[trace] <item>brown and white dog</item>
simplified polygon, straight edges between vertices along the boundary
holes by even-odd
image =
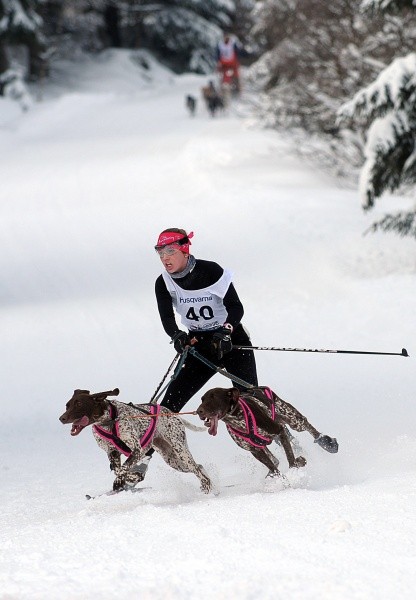
[[[113,390],[92,394],[87,390],[75,390],[71,399],[67,402],[65,411],[59,418],[63,424],[72,424],[71,435],[76,436],[87,426],[92,425],[94,436],[98,445],[107,453],[110,463],[110,467],[116,474],[112,489],[116,491],[128,488],[143,480],[144,474],[133,469],[150,448],[154,448],[162,457],[168,465],[179,471],[193,473],[199,479],[202,491],[208,493],[211,489],[211,481],[202,466],[196,463],[188,448],[185,431],[185,427],[197,431],[204,431],[204,428],[196,427],[176,416],[165,416],[169,411],[160,405],[146,404],[127,404],[112,400],[107,400],[107,396],[116,396],[120,393],[117,388]],[[121,464],[121,454],[128,458]]]
[[[269,469],[269,475],[280,476],[279,461],[270,451],[267,447],[276,437],[285,451],[289,467],[301,467],[306,465],[306,459],[301,456],[295,458],[286,426],[300,432],[307,431],[312,435],[316,443],[329,452],[334,453],[338,452],[338,444],[336,439],[319,433],[308,421],[303,415],[290,404],[282,400],[269,387],[258,387],[243,393],[236,388],[214,388],[206,392],[202,397],[202,401],[196,412],[209,428],[208,432],[212,435],[217,435],[218,420],[223,420],[231,437],[238,446],[251,452],[253,456]]]

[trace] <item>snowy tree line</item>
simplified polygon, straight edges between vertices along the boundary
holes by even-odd
[[[248,30],[248,17],[255,0],[0,0],[0,95],[7,95],[20,100],[24,106],[28,105],[24,81],[35,81],[47,76],[51,59],[62,56],[75,56],[79,51],[96,52],[108,47],[147,48],[153,51],[157,57],[178,72],[189,71],[204,73],[212,71],[215,64],[214,49],[225,28],[243,36]]]
[[[297,129],[325,142],[326,154],[336,164],[344,164],[345,171],[361,167],[361,192],[365,209],[371,208],[385,190],[393,191],[415,183],[416,167],[414,144],[416,121],[415,96],[416,80],[416,55],[413,51],[416,39],[416,0],[260,0],[0,0],[0,94],[26,100],[24,81],[45,78],[55,57],[75,55],[77,51],[97,52],[107,47],[148,48],[162,61],[178,72],[189,71],[209,74],[215,67],[215,47],[224,30],[233,32],[251,53],[251,66],[247,75],[253,87],[259,94],[258,110],[267,124],[276,128]],[[416,217],[412,212],[388,216],[374,227],[416,236]]]
[[[416,123],[416,55],[414,51],[416,38],[416,0],[271,0],[257,2],[253,14],[252,34],[263,49],[262,54],[251,69],[251,78],[263,91],[261,107],[266,121],[276,127],[297,128],[328,143],[324,147],[336,166],[344,162],[346,169],[361,166],[360,191],[365,209],[370,209],[384,192],[403,189],[416,183],[416,160],[415,145]],[[416,210],[387,215],[372,228],[416,237]]]
[[[213,50],[224,28],[244,36],[249,29],[249,15],[256,0],[0,0],[0,73],[4,73],[10,62],[10,49],[16,46],[25,46],[30,56],[29,73],[30,77],[38,77],[48,61],[48,51],[67,51],[69,44],[93,52],[109,46],[130,48],[148,47],[178,71],[208,72],[213,66]]]

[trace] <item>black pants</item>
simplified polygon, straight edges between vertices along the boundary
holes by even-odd
[[[216,372],[197,358],[188,354],[179,375],[168,386],[161,405],[167,407],[173,412],[179,412],[190,399],[203,387]],[[225,368],[230,375],[234,375],[253,385],[258,386],[256,365],[254,352],[249,350],[234,350],[225,354],[220,362],[213,354],[211,348],[212,334],[207,333],[194,335],[198,340],[194,347],[201,354],[217,366]],[[248,346],[252,345],[248,336],[240,324],[232,334],[232,344]],[[227,378],[224,378],[224,387],[236,387],[243,390],[244,386],[238,384]]]

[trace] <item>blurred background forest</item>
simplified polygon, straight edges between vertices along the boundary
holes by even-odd
[[[108,48],[145,49],[176,73],[192,72],[210,75],[216,68],[215,47],[225,32],[231,33],[244,49],[244,85],[255,113],[262,124],[298,136],[300,152],[310,157],[341,179],[354,182],[360,177],[360,193],[364,209],[369,209],[385,191],[412,191],[416,178],[416,154],[414,150],[416,123],[416,56],[413,52],[416,39],[415,0],[197,0],[0,0],[0,95],[19,102],[23,110],[30,108],[31,86],[46,85],[55,65],[63,58],[77,60],[89,53],[99,53]],[[373,227],[416,237],[416,212],[411,210],[386,216]]]

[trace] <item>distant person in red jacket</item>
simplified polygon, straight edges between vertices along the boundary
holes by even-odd
[[[237,42],[228,33],[224,33],[223,41],[218,42],[216,54],[218,71],[222,74],[222,83],[233,83],[237,92],[240,92],[240,81],[239,68],[240,64],[239,59],[241,49]]]

